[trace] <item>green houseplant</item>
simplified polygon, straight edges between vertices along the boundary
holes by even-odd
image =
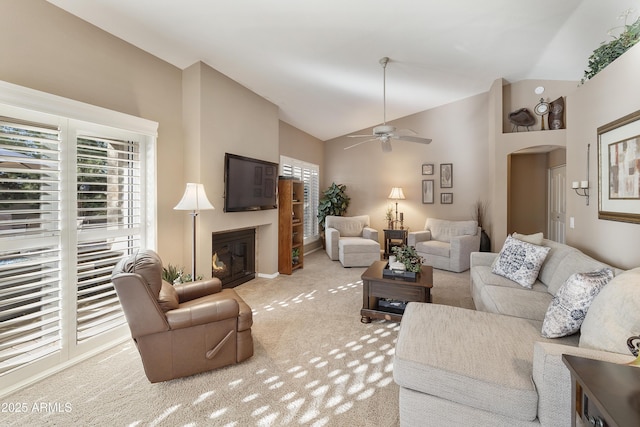
[[[625,20],[622,31],[617,37],[610,34],[614,39],[607,42],[603,42],[591,55],[588,59],[588,66],[584,73],[584,77],[581,81],[582,84],[587,80],[593,77],[608,65],[620,56],[640,40],[640,18],[636,19],[632,24],[627,25],[626,21],[633,10],[629,9],[622,14],[619,18]]]
[[[422,257],[417,254],[415,247],[411,246],[404,245],[400,246],[396,246],[392,248],[392,253],[396,256],[396,260],[402,263],[405,267],[405,271],[416,273],[420,272],[422,261]]]
[[[324,191],[319,203],[317,217],[321,230],[324,230],[325,218],[330,215],[338,216],[342,216],[345,214],[350,202],[350,198],[346,193],[346,185],[342,184],[336,184],[334,181],[328,189]]]

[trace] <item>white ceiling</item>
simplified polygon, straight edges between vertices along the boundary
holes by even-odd
[[[182,69],[198,61],[205,63],[279,106],[282,120],[322,140],[326,140],[379,124],[383,121],[382,100],[382,68],[377,61],[387,55],[391,60],[387,68],[387,121],[487,91],[494,80],[503,77],[509,81],[526,79],[581,80],[590,53],[607,37],[608,30],[625,23],[617,18],[624,10],[640,6],[636,0],[296,0],[47,0],[53,4]]]

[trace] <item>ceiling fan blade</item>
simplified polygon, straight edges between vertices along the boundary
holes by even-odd
[[[418,134],[418,133],[411,129],[399,129],[395,132],[399,135],[408,136],[417,136]]]
[[[395,139],[413,142],[419,143],[428,144],[432,142],[432,139],[425,138],[414,136],[404,136],[401,135],[397,136],[392,137]]]
[[[352,138],[368,137],[371,138],[372,136],[371,134],[367,134],[367,135],[362,134],[360,135],[347,135],[347,137]]]
[[[382,150],[384,153],[387,153],[392,151],[392,148],[390,139],[383,139],[385,140],[381,140],[381,144]]]
[[[373,138],[368,140],[357,142],[357,143],[350,146],[344,148],[344,150],[346,150],[357,146],[365,143],[377,140],[376,138]]]

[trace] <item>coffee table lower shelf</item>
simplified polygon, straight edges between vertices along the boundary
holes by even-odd
[[[386,265],[386,261],[376,261],[362,274],[363,286],[363,306],[361,310],[361,322],[366,323],[370,323],[372,319],[380,319],[397,322],[401,321],[403,314],[384,310],[379,307],[380,298],[383,298],[407,302],[413,301],[431,303],[431,289],[433,285],[433,269],[429,266],[422,266],[419,278],[416,282],[412,282],[399,279],[391,279],[383,277],[383,270]]]

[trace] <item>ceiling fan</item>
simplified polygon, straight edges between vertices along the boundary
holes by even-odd
[[[416,132],[408,129],[400,129],[398,130],[393,126],[386,124],[386,67],[389,61],[389,57],[382,57],[379,61],[383,68],[383,124],[373,128],[373,135],[348,135],[348,137],[357,138],[368,137],[368,140],[362,141],[344,148],[349,149],[365,143],[377,140],[381,142],[382,152],[392,152],[391,139],[427,144],[431,142],[431,139],[424,138],[417,136]]]

